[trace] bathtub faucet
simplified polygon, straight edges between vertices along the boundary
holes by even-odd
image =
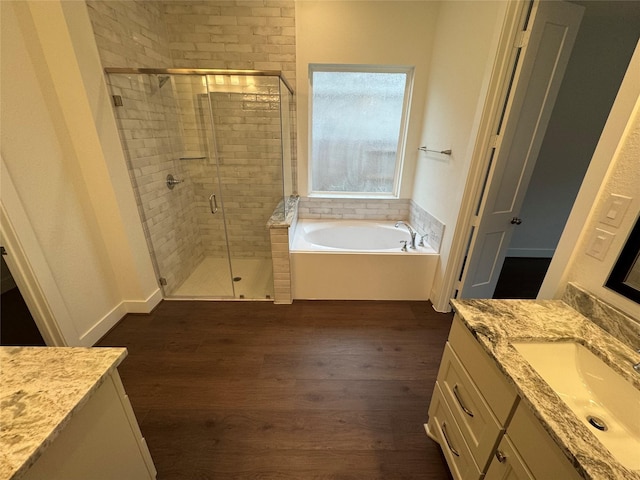
[[[411,226],[405,222],[404,221],[400,221],[396,222],[395,227],[398,228],[400,224],[406,226],[409,232],[411,238],[410,247],[412,249],[416,249],[416,238],[417,232],[413,230]]]

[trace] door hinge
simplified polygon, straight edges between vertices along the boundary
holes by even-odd
[[[517,48],[522,48],[526,46],[527,46],[530,36],[530,30],[525,30],[527,31],[521,31],[516,35],[514,47]]]
[[[122,96],[118,95],[112,95],[113,102],[115,107],[123,106],[123,103]]]
[[[165,286],[167,285],[167,281],[166,278],[162,277],[158,277],[160,278],[158,279],[161,286]]]
[[[0,246],[0,255],[5,256],[7,255],[7,252],[4,246]]]
[[[492,148],[497,149],[501,143],[502,137],[501,135],[492,135],[489,141],[489,148]]]

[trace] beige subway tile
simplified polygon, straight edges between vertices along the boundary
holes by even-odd
[[[223,43],[213,43],[210,42],[206,43],[200,43],[196,44],[197,51],[216,52],[224,52],[225,50],[225,44]]]
[[[281,45],[295,45],[295,37],[290,35],[284,36],[285,35],[279,36],[275,35],[273,36],[269,36],[268,38],[268,42],[272,44]]]
[[[261,26],[267,25],[266,24],[266,18],[262,17],[248,17],[242,16],[244,17],[237,17],[237,25]]]
[[[281,13],[280,7],[256,7],[252,9],[252,15],[255,17],[279,17]]]
[[[267,25],[271,26],[286,27],[295,27],[295,20],[293,17],[285,16],[280,16],[272,16],[267,19]]]
[[[251,35],[253,27],[248,25],[225,25],[221,27],[220,26],[221,30],[220,34],[229,35]]]
[[[206,23],[209,25],[235,25],[239,24],[238,19],[234,16],[221,16],[213,15],[209,16]],[[201,22],[196,22],[199,23]]]

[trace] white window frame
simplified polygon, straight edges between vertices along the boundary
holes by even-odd
[[[408,121],[410,110],[411,99],[413,91],[414,73],[415,68],[411,66],[371,65],[337,64],[309,64],[309,91],[308,100],[309,104],[308,151],[308,179],[309,191],[308,196],[323,198],[374,198],[395,199],[399,198],[402,174],[404,166],[406,141],[408,133]],[[341,72],[388,73],[401,73],[406,75],[405,91],[401,117],[395,164],[395,171],[392,191],[379,193],[373,192],[319,191],[313,189],[313,158],[312,154],[313,142],[313,72]]]

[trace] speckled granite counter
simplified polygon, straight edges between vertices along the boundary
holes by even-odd
[[[640,361],[640,355],[562,301],[502,300],[453,300],[452,305],[479,343],[517,390],[523,402],[527,404],[550,435],[584,478],[598,480],[640,479],[640,474],[627,469],[618,462],[520,355],[510,343],[517,341],[541,341],[546,342],[575,341],[587,347],[640,390],[640,376],[632,369],[632,365]]]
[[[0,347],[0,479],[19,479],[56,437],[74,414],[82,407],[110,373],[126,358],[126,348],[66,348],[44,347]]]
[[[286,199],[279,202],[267,223],[267,228],[288,228],[292,223],[297,211],[297,206],[299,202],[299,196],[288,196]]]

